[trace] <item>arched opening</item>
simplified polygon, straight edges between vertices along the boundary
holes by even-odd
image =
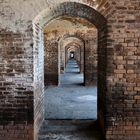
[[[44,60],[44,56],[42,56],[43,52],[44,52],[43,39],[42,29],[53,19],[54,19],[60,16],[67,16],[84,18],[90,22],[95,25],[98,30],[98,120],[104,134],[104,127],[105,119],[104,121],[105,109],[105,105],[106,85],[106,69],[105,71],[106,63],[106,19],[100,14],[92,8],[86,5],[78,3],[73,2],[69,2],[67,3],[63,3],[59,5],[60,6],[54,8],[56,14],[50,13],[51,14],[43,17],[43,18],[40,16],[38,17],[33,21],[38,22],[33,24],[34,34],[34,52],[35,50],[34,62],[35,66],[33,70],[40,74],[35,76],[34,82],[38,83],[37,87],[35,87],[35,111],[34,109],[35,115],[35,130],[38,131],[38,127],[40,123],[41,119],[42,121],[44,117],[43,101],[42,103],[44,92],[44,85],[43,83],[39,84],[38,81],[39,77],[43,79],[43,77],[42,73],[44,73],[43,67],[45,66],[43,64]],[[40,109],[36,111],[36,106],[39,105],[40,101],[41,99]],[[40,65],[39,69],[37,69],[36,65]],[[58,58],[56,61],[52,61],[57,63],[58,65]],[[58,55],[58,47],[56,51]],[[89,50],[84,50],[87,52],[89,53]],[[36,31],[40,32],[39,35]],[[43,19],[37,19],[41,17]],[[55,42],[56,45],[59,42]],[[84,71],[85,72],[86,71],[86,67]],[[78,13],[77,9],[79,9]],[[90,64],[86,65],[89,66]],[[37,43],[40,42],[39,44]]]
[[[63,62],[61,64],[61,68],[62,74],[65,70],[66,64],[66,58],[65,53],[66,55],[66,49],[65,49],[68,44],[70,45],[79,46],[81,54],[80,55],[81,60],[78,62],[81,62],[81,67],[80,69],[82,73],[84,69],[83,65],[84,61],[84,40],[81,36],[80,38],[80,34],[76,33],[73,33],[76,35],[70,35],[72,34],[66,35],[68,34],[64,35],[64,37],[59,40],[59,44],[61,48],[62,46],[63,50],[60,51],[64,53],[62,53],[62,58]]]

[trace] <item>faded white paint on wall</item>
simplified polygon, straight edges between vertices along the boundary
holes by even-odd
[[[24,32],[31,24],[33,19],[36,21],[45,16],[48,16],[48,20],[54,12],[54,10],[52,13],[52,9],[60,4],[60,3],[65,2],[69,2],[70,0],[32,0],[0,0],[0,28],[9,30],[15,32]],[[71,0],[71,2],[75,2],[82,3],[88,5],[89,5],[95,8],[95,7],[99,6],[102,0]]]

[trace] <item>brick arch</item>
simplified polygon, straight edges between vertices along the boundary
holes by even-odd
[[[60,45],[61,43],[61,42],[66,40],[70,38],[74,38],[78,40],[84,44],[85,41],[84,38],[83,38],[79,35],[78,34],[74,34],[70,35],[71,34],[67,34],[65,35],[61,38],[59,40]]]
[[[104,27],[104,26],[106,23],[106,18],[101,14],[97,11],[91,7],[86,5],[87,4],[83,4],[79,2],[64,2],[54,7],[50,8],[52,10],[45,9],[47,10],[42,11],[38,16],[34,18],[33,23],[39,26],[40,27],[44,28],[50,21],[51,23],[51,20],[55,19],[64,15],[66,16],[75,17],[80,17],[85,19],[92,23],[97,27],[95,28],[100,28]]]
[[[97,102],[99,103],[98,110],[98,119],[101,125],[104,134],[105,130],[103,129],[105,128],[104,123],[105,125],[105,116],[104,118],[105,112],[104,110],[105,106],[105,98],[102,98],[105,96],[106,92],[106,58],[106,39],[107,35],[106,28],[107,28],[106,23],[107,22],[106,18],[97,11],[94,9],[84,4],[76,2],[64,2],[54,7],[42,17],[41,13],[39,16],[39,18],[34,19],[33,24],[33,29],[35,34],[39,31],[40,33],[38,37],[37,35],[37,39],[34,39],[34,45],[34,49],[37,50],[38,48],[39,47],[35,45],[36,44],[35,40],[37,40],[39,39],[41,45],[43,40],[42,36],[41,31],[48,23],[49,22],[54,19],[64,15],[65,16],[78,17],[83,18],[95,25],[98,30],[99,34],[98,36],[99,60],[101,64],[98,67],[99,72],[100,70],[98,77],[100,77],[99,80],[99,84],[97,84],[102,86],[97,88],[101,88],[103,90],[100,90],[100,95],[98,98],[99,101]],[[43,95],[42,97],[44,85],[43,84],[39,86],[41,87],[35,87],[35,93],[34,93],[37,98],[37,99],[35,102],[35,111],[34,109],[35,114],[40,114],[42,114],[38,116],[36,115],[35,122],[35,130],[37,131],[39,130],[37,130],[40,123],[40,120],[44,120],[43,119],[43,102],[41,107],[36,109],[36,105],[37,107],[39,102],[40,104],[40,100],[43,101]],[[40,65],[40,68],[43,67],[43,59],[39,53],[37,53],[38,56],[34,57],[37,58],[40,56],[40,59],[38,60],[34,60],[35,65]],[[33,78],[38,79],[43,78],[43,74],[42,76],[41,74],[36,76],[39,78]],[[40,46],[39,48],[40,54],[44,52],[41,51],[43,50],[43,46],[42,45],[42,50]],[[33,81],[35,82],[40,84],[40,82],[38,81]],[[89,52],[90,50],[88,49],[85,51]],[[35,69],[36,72],[37,74],[37,69]],[[104,64],[102,67],[102,63],[104,63]],[[59,53],[58,49],[55,51],[58,51]],[[57,67],[57,63],[56,61],[56,65]],[[40,98],[37,97],[41,96],[40,97]],[[42,63],[42,67],[41,65]]]
[[[67,52],[71,51],[78,50],[81,48],[78,46],[74,43],[75,44],[71,43],[66,46],[66,50]],[[69,45],[70,45],[70,46],[69,47]]]
[[[66,52],[67,51],[71,48],[76,49],[80,49],[80,44],[73,42],[68,43],[65,47]]]
[[[131,80],[129,78],[131,72],[131,77],[134,82],[137,75],[139,78],[138,69],[132,68],[134,66],[127,66],[127,62],[132,60],[132,64],[136,64],[136,67],[139,65],[137,61],[138,57],[136,52],[138,49],[138,42],[134,39],[139,40],[139,31],[137,27],[138,19],[137,10],[139,4],[137,0],[133,3],[133,2],[129,0],[119,1],[114,2],[114,0],[112,0],[107,4],[103,6],[98,7],[97,12],[91,5],[88,11],[90,13],[88,17],[83,14],[87,12],[82,8],[88,8],[88,5],[80,4],[85,6],[80,7],[84,12],[80,11],[77,15],[71,11],[73,8],[76,9],[79,7],[75,1],[71,5],[68,1],[69,8],[66,8],[67,3],[64,3],[57,6],[52,7],[53,11],[52,14],[50,11],[48,17],[47,15],[37,20],[42,22],[35,22],[36,18],[33,23],[37,30],[41,30],[47,23],[56,18],[65,14],[61,9],[66,9],[63,11],[66,11],[66,15],[71,16],[80,16],[83,18],[85,18],[91,22],[95,21],[94,26],[95,24],[98,29],[98,85],[101,85],[98,89],[99,94],[98,95],[98,117],[103,132],[107,139],[128,139],[128,138],[132,139],[136,134],[139,140],[138,131],[139,133],[139,126],[136,120],[138,120],[137,115],[138,111],[134,111],[131,107],[129,109],[129,102],[132,98],[135,99],[134,102],[137,102],[139,96],[135,96],[139,93],[139,86],[135,83],[131,83]],[[96,17],[96,12],[100,15],[99,20],[100,20],[102,16],[105,22],[100,21],[100,25],[97,25],[97,21],[91,19]],[[136,10],[127,13],[126,9],[136,7]],[[130,47],[135,47],[135,51],[133,50],[134,54],[128,50],[127,46]],[[132,56],[126,56],[123,50],[129,51]],[[130,43],[124,41],[129,40],[130,37],[135,43]],[[138,103],[131,103],[131,106],[135,105],[137,110]],[[133,90],[129,90],[128,85],[132,85],[131,86]],[[129,114],[123,110],[128,110],[130,109]],[[136,95],[131,97],[133,91]],[[133,134],[128,134],[130,130]],[[69,15],[67,12],[70,10]],[[130,14],[133,13],[134,17]],[[45,23],[41,20],[44,19]],[[106,21],[107,23],[108,26],[106,26]],[[95,18],[98,19],[98,16]],[[127,97],[128,94],[129,100]]]
[[[45,22],[46,25],[46,20],[47,18],[47,23],[52,20],[52,19],[56,17],[57,13],[56,8],[59,7],[65,3],[65,4],[70,3],[75,3],[83,5],[87,5],[86,6],[91,8],[103,15],[105,17],[107,17],[111,15],[114,11],[117,2],[114,0],[94,0],[96,1],[90,0],[69,0],[71,1],[67,0],[53,1],[48,0],[46,3],[48,3],[43,5],[42,2],[40,5],[43,7],[37,6],[38,10],[34,15],[33,22],[39,25],[45,26],[44,25]],[[43,18],[45,20],[43,20],[44,22],[42,22],[42,20]],[[62,6],[62,10],[64,7],[65,6]]]

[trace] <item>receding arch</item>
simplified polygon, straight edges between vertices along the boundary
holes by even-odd
[[[61,3],[57,6],[53,7],[49,9],[46,9],[39,13],[39,15],[34,18],[33,23],[43,28],[50,22],[51,22],[51,20],[55,19],[64,15],[67,16],[76,17],[80,17],[86,19],[90,22],[94,24],[97,27],[95,28],[100,28],[104,27],[104,26],[106,23],[106,18],[94,9],[91,7],[81,3],[75,2],[64,2],[62,3]],[[77,10],[78,8],[78,12]]]
[[[83,43],[86,41],[79,35],[77,34],[73,34],[71,35],[67,34],[65,35],[61,38],[59,40],[59,44],[60,44],[64,41],[70,38],[74,38],[78,40]]]
[[[81,47],[81,52],[85,51],[84,50],[84,43],[85,43],[84,39],[77,35],[65,35],[60,39],[59,40],[59,51],[61,48],[61,54],[63,60],[65,60],[61,63],[62,67],[63,68],[61,68],[63,72],[65,69],[66,64],[65,59],[66,61],[65,57],[66,59],[65,54],[65,45],[66,47],[69,43],[73,43],[72,42],[77,44],[79,47],[79,44],[82,48]]]
[[[68,44],[65,46],[65,60],[67,64],[68,58],[69,60],[68,55],[70,52],[71,51],[75,52],[78,51],[79,55],[79,57],[77,59],[78,65],[81,59],[81,54],[82,46],[81,46],[78,44],[74,42],[72,42]]]

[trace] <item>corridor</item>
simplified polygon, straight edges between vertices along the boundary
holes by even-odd
[[[83,76],[83,74],[80,74],[80,71],[77,63],[76,60],[72,59],[73,60],[69,60],[64,74],[61,74],[61,76],[60,85],[56,87],[52,86],[50,86],[46,89],[45,94],[45,113],[46,119],[92,119],[96,120],[97,116],[97,89],[95,86],[89,87],[87,87],[83,86],[84,81]]]
[[[46,89],[45,94],[45,120],[42,127],[41,127],[39,135],[39,140],[102,140],[101,135],[98,128],[96,123],[97,115],[97,88],[93,86],[94,87],[84,87],[83,85],[84,79],[83,74],[80,74],[80,70],[76,60],[72,59],[68,61],[66,68],[65,73],[61,75],[60,85],[58,87],[50,86]]]

